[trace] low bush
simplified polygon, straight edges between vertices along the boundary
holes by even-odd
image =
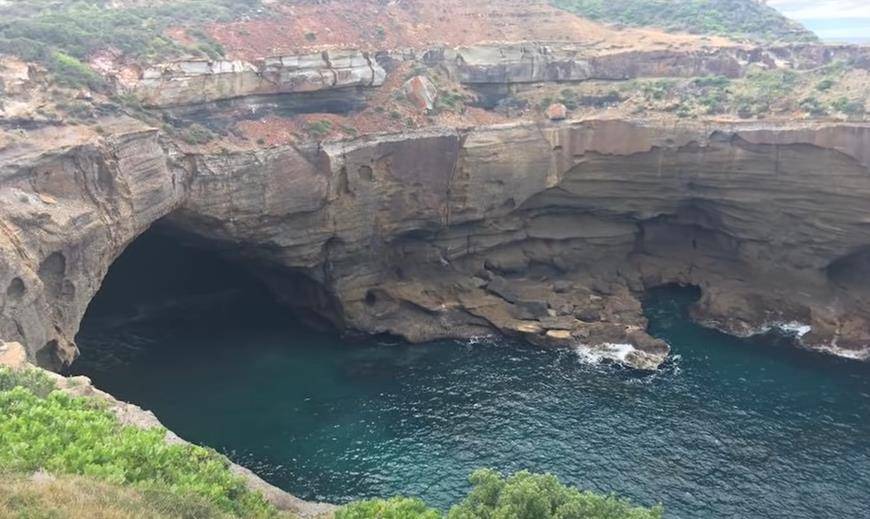
[[[332,129],[332,123],[329,121],[324,119],[307,123],[306,128],[307,133],[311,136],[315,138],[320,139],[328,135]]]
[[[38,378],[25,376],[15,381],[15,387],[0,392],[0,472],[28,474],[41,469],[53,474],[83,475],[120,485],[129,485],[146,492],[167,491],[180,496],[191,495],[198,496],[220,510],[241,517],[272,517],[276,512],[260,495],[247,490],[243,480],[230,472],[226,459],[213,451],[193,445],[169,444],[165,442],[166,431],[160,428],[144,429],[120,425],[115,417],[95,400],[71,397],[55,390],[43,399],[26,387],[36,387],[43,393],[45,388]],[[11,385],[7,377],[4,387]]]
[[[336,514],[336,519],[439,519],[443,517],[440,511],[427,507],[423,501],[418,499],[401,497],[394,497],[389,499],[376,499],[354,502],[338,510]]]
[[[345,506],[337,512],[335,519],[661,519],[663,512],[661,505],[650,508],[639,507],[624,499],[611,495],[602,495],[569,487],[563,484],[552,474],[533,474],[524,470],[506,478],[497,472],[489,469],[480,469],[471,475],[472,490],[462,501],[454,506],[445,514],[426,506],[424,502],[418,499],[399,497],[387,500],[379,499],[356,502]]]
[[[18,387],[26,389],[38,397],[46,397],[56,389],[55,383],[41,370],[32,368],[17,370],[13,370],[4,366],[0,366],[0,393],[6,392]]]
[[[205,144],[211,141],[215,138],[215,134],[210,130],[208,128],[197,123],[193,123],[188,126],[180,130],[179,135],[183,140],[189,144],[196,145],[200,145]]]

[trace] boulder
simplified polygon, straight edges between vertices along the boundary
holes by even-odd
[[[403,86],[403,92],[408,100],[416,107],[423,111],[429,111],[433,109],[438,95],[436,86],[426,76],[418,75],[409,79]]]
[[[567,108],[564,104],[560,103],[553,103],[547,108],[546,113],[547,118],[551,120],[564,120],[567,116]]]
[[[9,342],[0,344],[0,366],[8,367],[14,370],[22,369],[27,363],[27,356],[25,348],[19,342]]]

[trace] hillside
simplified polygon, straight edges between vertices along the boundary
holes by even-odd
[[[552,0],[554,5],[593,20],[639,27],[651,26],[663,28],[670,31],[682,31],[697,34],[710,34],[772,42],[808,42],[819,41],[816,36],[798,23],[787,18],[773,8],[758,0]]]

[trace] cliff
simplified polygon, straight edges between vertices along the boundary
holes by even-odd
[[[539,344],[578,347],[643,368],[655,368],[667,357],[668,345],[647,335],[639,299],[646,288],[667,283],[696,283],[705,295],[694,311],[699,321],[742,335],[779,325],[805,326],[801,341],[806,346],[858,358],[868,356],[866,261],[870,155],[870,124],[685,124],[664,126],[621,121],[597,120],[539,124],[514,124],[466,129],[437,128],[312,145],[207,152],[183,148],[135,122],[118,120],[113,134],[46,150],[36,144],[3,161],[2,286],[7,287],[0,317],[0,334],[23,343],[41,365],[58,367],[74,360],[77,326],[109,265],[133,238],[159,219],[252,267],[289,306],[320,316],[342,329],[395,334],[415,342],[447,337],[465,338],[496,332],[517,335]]]
[[[0,287],[0,337],[20,341],[38,364],[57,369],[75,360],[78,324],[112,262],[134,238],[158,221],[258,273],[291,310],[349,332],[395,334],[413,342],[504,333],[542,345],[574,347],[646,370],[666,360],[669,346],[647,335],[639,298],[647,288],[667,283],[698,284],[704,293],[692,314],[703,323],[743,336],[776,327],[797,331],[802,345],[858,359],[870,356],[867,268],[870,233],[867,228],[870,55],[867,47],[772,43],[600,25],[543,2],[494,0],[472,5],[449,0],[389,4],[354,2],[271,4],[245,18],[209,22],[201,32],[163,19],[163,39],[221,46],[222,57],[166,59],[99,47],[87,54],[87,74],[67,59],[65,72],[9,56],[0,59]],[[33,22],[46,13],[24,13],[22,21]]]

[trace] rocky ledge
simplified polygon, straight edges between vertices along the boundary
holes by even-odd
[[[566,346],[643,369],[654,369],[667,358],[668,345],[648,335],[640,301],[645,289],[667,283],[697,284],[704,294],[692,313],[701,322],[741,336],[777,327],[797,331],[804,346],[859,359],[870,354],[870,209],[870,124],[644,123],[621,120],[589,120],[499,125],[468,129],[434,128],[324,143],[263,149],[225,148],[217,153],[184,146],[133,120],[104,121],[104,134],[41,138],[38,129],[25,144],[6,149],[0,159],[0,287],[0,335],[25,344],[30,359],[55,368],[76,358],[74,338],[83,314],[111,263],[135,237],[156,222],[254,270],[293,311],[350,332],[393,334],[414,342],[502,333],[545,346]]]

